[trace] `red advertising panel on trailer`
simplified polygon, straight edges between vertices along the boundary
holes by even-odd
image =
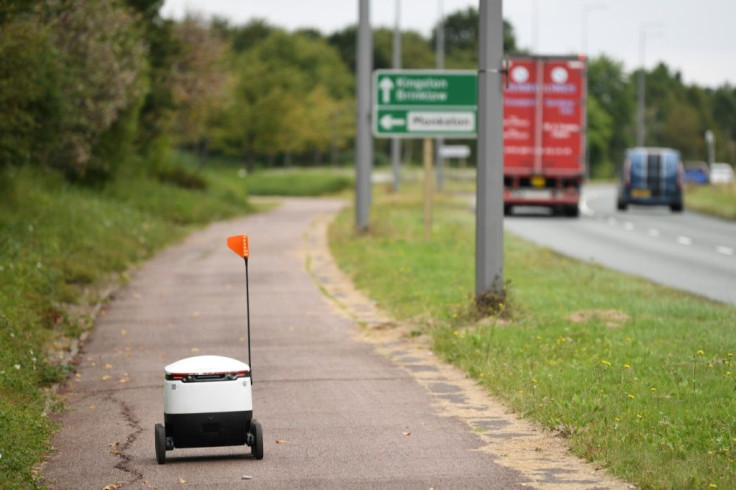
[[[519,175],[562,176],[585,175],[585,62],[577,58],[526,57],[510,59],[508,86],[504,90],[504,167],[506,175]]]

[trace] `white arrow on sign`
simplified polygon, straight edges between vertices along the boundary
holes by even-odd
[[[387,105],[390,101],[390,94],[394,87],[394,84],[390,78],[384,77],[379,84],[379,87],[382,93],[382,102]]]
[[[380,119],[380,123],[381,127],[385,130],[391,130],[395,126],[403,126],[407,123],[405,119],[394,119],[390,114],[386,114]]]

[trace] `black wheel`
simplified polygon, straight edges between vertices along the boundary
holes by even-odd
[[[625,211],[627,208],[627,203],[621,200],[618,200],[617,205],[617,209],[620,211]]]
[[[573,206],[568,206],[566,209],[566,216],[575,218],[580,216],[579,215],[579,207],[576,205],[571,205]]]
[[[259,460],[263,459],[264,454],[263,447],[263,432],[261,424],[256,420],[252,418],[250,425],[250,432],[253,436],[254,440],[251,448],[252,454],[255,459]]]
[[[165,427],[161,424],[155,424],[155,443],[156,457],[158,464],[165,464],[166,458],[166,436]]]
[[[674,212],[682,212],[683,210],[683,206],[682,202],[677,202],[675,203],[670,205],[671,211]]]

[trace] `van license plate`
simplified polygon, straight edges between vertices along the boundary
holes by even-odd
[[[648,189],[632,189],[631,193],[632,197],[639,198],[647,198],[651,197],[651,191]]]

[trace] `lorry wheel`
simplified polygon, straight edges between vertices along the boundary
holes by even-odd
[[[670,208],[672,212],[682,212],[683,210],[683,206],[682,202],[678,202],[671,205]]]
[[[575,206],[571,206],[567,207],[566,212],[567,217],[571,217],[575,218],[579,217],[579,208],[576,204]]]
[[[165,464],[166,458],[166,438],[165,427],[161,424],[155,424],[155,443],[156,457],[158,464]]]
[[[261,424],[256,420],[252,419],[250,426],[250,431],[254,438],[253,446],[252,444],[251,448],[252,454],[254,458],[258,460],[262,460],[264,455],[263,444],[263,433]]]

